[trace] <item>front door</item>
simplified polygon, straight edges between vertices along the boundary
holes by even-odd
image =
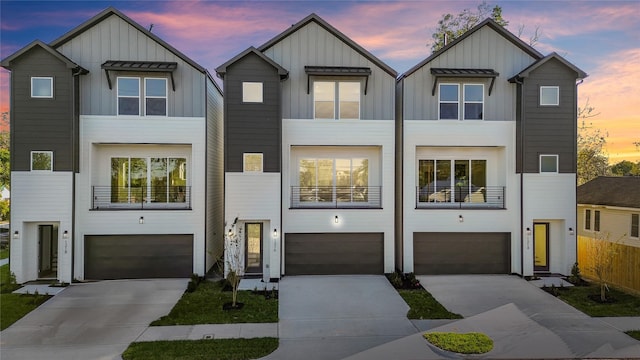
[[[38,228],[39,252],[38,267],[38,278],[49,278],[57,276],[57,228],[54,228],[54,225],[39,225]]]
[[[533,234],[534,238],[534,271],[549,272],[549,223],[534,223],[534,230]]]
[[[262,252],[263,228],[262,223],[245,223],[245,254],[246,274],[262,274]]]

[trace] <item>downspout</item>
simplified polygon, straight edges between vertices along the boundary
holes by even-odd
[[[578,157],[577,148],[577,115],[578,117],[577,110],[577,99],[578,95],[577,87],[583,83],[585,79],[580,79],[576,84],[576,90],[574,94],[574,102],[576,105],[574,116],[574,119],[576,119],[576,124],[574,127],[574,139],[576,139],[576,142],[574,150],[575,157],[574,160],[574,164],[578,164],[577,163],[577,155]],[[578,222],[577,197],[577,165],[576,165],[575,196],[576,200],[575,213],[575,240],[574,238],[575,246],[575,264],[578,260],[578,228],[577,230]]]
[[[520,89],[520,145],[519,143],[520,149],[520,231],[521,235],[520,237],[521,249],[520,254],[521,270],[520,275],[524,278],[524,236],[526,235],[524,231],[524,220],[523,216],[524,208],[524,196],[523,185],[524,163],[525,159],[524,152],[524,120],[525,116],[524,105],[524,96],[523,81],[517,75],[514,80]]]

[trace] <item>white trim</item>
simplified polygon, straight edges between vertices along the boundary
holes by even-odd
[[[263,153],[243,153],[243,172],[246,173],[262,173],[264,168],[264,157]],[[260,157],[260,166],[259,170],[247,170],[247,156],[251,156],[253,155],[259,155]]]
[[[559,106],[559,97],[560,91],[559,86],[540,86],[539,95],[539,105],[542,106]],[[543,103],[543,90],[547,90],[548,89],[554,89],[556,90],[556,94],[555,103]]]
[[[463,83],[462,90],[462,119],[467,121],[470,120],[484,120],[484,115],[485,89],[484,84],[478,83]],[[482,86],[482,101],[466,101],[466,86]],[[467,103],[472,104],[482,104],[481,118],[477,119],[466,119],[466,111],[465,106]]]
[[[141,114],[140,102],[141,94],[141,84],[140,77],[128,77],[125,76],[121,77],[117,77],[116,84],[116,112],[117,116],[140,116]],[[120,96],[119,91],[119,83],[120,79],[133,79],[137,80],[138,84],[138,96]],[[122,98],[138,98],[138,111],[137,115],[135,114],[120,114],[119,103],[119,99]]]
[[[438,103],[437,107],[438,111],[438,120],[459,120],[460,118],[460,84],[458,83],[439,83],[438,90]],[[442,119],[441,116],[440,110],[441,106],[439,106],[443,103],[448,104],[453,104],[453,103],[457,104],[457,117],[454,119]],[[441,93],[442,93],[441,89],[443,85],[452,85],[457,87],[457,101],[453,102],[454,101],[442,101],[441,98]]]
[[[165,115],[148,115],[151,116],[168,117],[168,83],[166,78],[158,77],[144,77],[144,101],[143,99],[144,105],[144,111],[145,117],[147,114],[147,105],[146,100],[147,98],[154,99],[165,99]],[[160,80],[164,81],[165,89],[165,96],[151,96],[147,95],[147,80]]]
[[[31,77],[31,98],[53,98],[54,96],[54,90],[53,86],[54,78],[52,77],[41,77],[33,76],[35,77]],[[49,87],[50,85],[50,95],[34,95],[34,80],[50,80]]]
[[[242,103],[264,103],[264,87],[262,82],[242,82]],[[256,93],[252,94],[250,90],[256,91]],[[259,92],[257,88],[259,84]],[[250,95],[255,95],[256,97],[251,96]],[[258,99],[258,94],[260,95]]]
[[[555,154],[540,154],[539,157],[539,173],[544,174],[555,174],[559,173],[559,155]],[[555,171],[543,171],[542,166],[542,157],[555,157]]]
[[[31,151],[30,154],[30,171],[39,172],[52,172],[53,170],[53,151]],[[46,153],[50,155],[50,169],[33,169],[33,155],[36,153]]]
[[[362,110],[362,80],[355,80],[317,79],[313,81],[314,85],[313,106],[313,120],[345,120],[347,121],[352,120],[361,120]],[[358,113],[357,118],[341,118],[341,111],[340,107],[341,101],[340,83],[355,83],[359,84]],[[333,114],[331,118],[320,118],[316,117],[316,103],[315,84],[318,83],[329,83],[333,84]]]

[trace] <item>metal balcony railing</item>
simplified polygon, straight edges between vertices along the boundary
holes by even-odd
[[[505,209],[505,186],[488,186],[484,187],[466,186],[461,187],[457,186],[453,187],[448,187],[434,190],[428,186],[421,187],[416,187],[416,208],[421,209],[432,209]]]
[[[381,208],[381,186],[376,186],[362,187],[356,186],[352,187],[348,186],[321,186],[311,187],[291,186],[291,202],[290,207],[295,209],[310,208],[345,208],[368,209],[377,209]]]
[[[128,210],[155,209],[162,210],[191,209],[191,186],[172,186],[128,187],[92,186],[92,210]]]

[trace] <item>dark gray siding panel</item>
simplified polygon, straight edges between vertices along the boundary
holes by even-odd
[[[70,70],[58,59],[38,46],[34,47],[13,64],[11,94],[12,98],[11,129],[12,134],[11,149],[12,161],[11,166],[13,171],[30,171],[30,151],[54,151],[54,171],[74,171],[74,145],[77,139],[74,117],[74,80]],[[54,97],[45,99],[31,98],[31,80],[33,76],[53,77],[54,89]]]
[[[510,233],[417,233],[413,233],[414,248],[414,273],[419,274],[506,274],[510,272]]]
[[[254,54],[249,54],[227,68],[227,72],[224,79],[225,101],[225,172],[243,172],[243,154],[248,152],[263,153],[263,172],[281,172],[281,85],[279,76],[275,68]],[[242,82],[263,82],[263,103],[242,103],[242,86]]]
[[[539,154],[559,154],[559,173],[576,173],[576,144],[577,122],[576,94],[577,90],[576,83],[577,74],[558,61],[554,59],[544,64],[532,72],[529,77],[524,80],[524,86],[522,94],[524,98],[524,119],[521,125],[524,131],[523,145],[524,149],[524,173],[539,173]],[[560,90],[559,106],[539,106],[539,91],[540,86],[559,86]]]
[[[285,275],[323,275],[346,274],[384,274],[384,233],[309,233],[305,234],[295,233],[286,233],[285,238]]]
[[[102,279],[147,278],[188,278],[193,272],[193,235],[99,235],[85,236],[85,279],[97,280]]]

